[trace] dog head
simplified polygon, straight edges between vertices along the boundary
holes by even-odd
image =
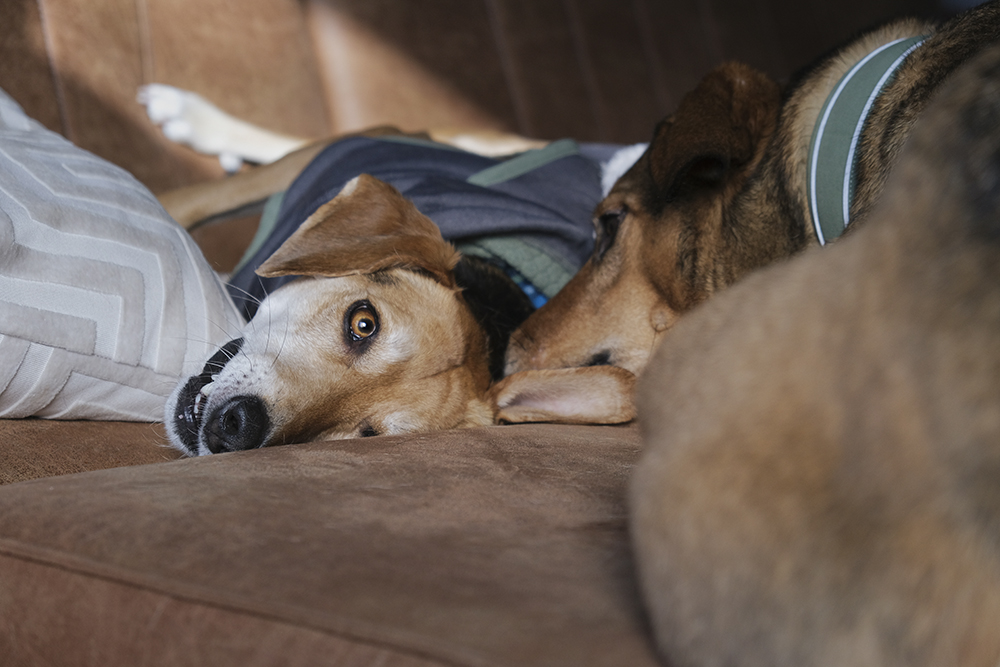
[[[683,313],[733,279],[731,266],[742,262],[735,254],[740,232],[729,224],[729,211],[756,168],[777,122],[780,92],[777,84],[762,74],[740,64],[726,64],[711,72],[681,103],[676,112],[658,125],[648,150],[618,182],[594,213],[595,247],[591,258],[571,281],[512,335],[505,368],[510,374],[528,369],[586,367],[611,364],[638,373],[644,366],[658,338]]]
[[[318,210],[257,271],[264,276],[292,275],[305,276],[269,294],[241,335],[208,360],[203,372],[180,383],[168,401],[165,419],[172,444],[191,454],[204,454],[324,438],[337,438],[440,429],[493,423],[493,412],[484,398],[490,383],[485,335],[465,304],[453,272],[460,255],[441,236],[436,226],[390,186],[364,174],[346,185],[339,195]]]

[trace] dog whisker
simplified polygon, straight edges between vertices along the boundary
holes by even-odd
[[[209,319],[208,321],[210,325],[228,337],[232,337],[233,333],[232,327],[235,323],[227,321],[219,322],[213,319]],[[242,316],[240,316],[240,320],[238,326],[244,323]]]
[[[247,300],[252,302],[259,306],[263,301],[263,299],[257,297],[247,290],[230,284],[229,288],[236,291],[247,298]]]
[[[283,332],[281,340],[278,350],[275,354],[270,367],[273,370],[278,361],[281,354],[283,352],[285,343],[288,337],[288,324],[287,320],[284,324]],[[268,332],[268,342],[270,339],[271,327],[269,325]]]

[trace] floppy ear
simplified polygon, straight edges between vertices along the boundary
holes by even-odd
[[[748,66],[738,63],[725,63],[704,77],[697,87],[683,98],[676,112],[657,127],[648,154],[650,170],[660,198],[669,200],[723,184],[740,167],[751,161],[763,148],[776,124],[780,102],[780,87],[772,79]]]
[[[546,422],[584,424],[616,424],[630,421],[635,418],[634,396],[635,374],[613,365],[574,368],[519,371],[499,381],[491,388],[490,397],[494,407],[497,422],[515,423]]]
[[[391,268],[410,268],[424,270],[445,286],[455,288],[454,268],[460,256],[452,245],[444,241],[437,226],[393,187],[367,174],[362,174],[346,184],[339,194],[309,217],[256,272],[265,277],[288,275],[315,275],[332,277],[363,273],[371,273]]]

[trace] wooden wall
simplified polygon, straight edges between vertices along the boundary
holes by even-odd
[[[840,0],[836,2],[810,2],[806,0],[423,0],[409,3],[390,0],[314,0],[313,23],[341,24],[332,34],[368,33],[382,39],[421,67],[426,78],[465,100],[466,107],[411,104],[419,95],[406,87],[381,86],[357,91],[350,104],[366,108],[366,117],[417,128],[426,126],[429,117],[439,123],[487,118],[494,125],[542,138],[569,136],[592,141],[630,142],[647,139],[654,122],[669,112],[709,69],[727,59],[739,59],[781,79],[861,29],[899,15],[943,16],[933,0]],[[323,70],[330,91],[337,91],[339,81],[366,76],[381,55],[361,48],[351,60],[338,52]],[[338,100],[329,100],[335,126],[352,128],[353,114],[337,116]]]
[[[941,15],[935,0],[841,0],[834,2],[783,0],[1,0],[0,5],[0,83],[33,117],[79,144],[123,166],[156,191],[223,175],[216,162],[167,143],[134,100],[138,85],[156,81],[195,90],[240,117],[285,133],[316,136],[387,122],[411,129],[458,127],[505,129],[540,138],[574,137],[583,140],[625,142],[646,140],[653,126],[707,70],[725,59],[742,59],[780,79],[861,28],[898,14]]]

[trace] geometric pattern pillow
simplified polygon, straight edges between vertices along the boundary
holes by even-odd
[[[189,235],[165,212],[152,193],[127,172],[76,146],[27,117],[17,103],[0,90],[0,417],[162,421],[165,400],[180,377],[200,372],[207,358],[221,345],[235,337],[243,322],[222,284]]]

